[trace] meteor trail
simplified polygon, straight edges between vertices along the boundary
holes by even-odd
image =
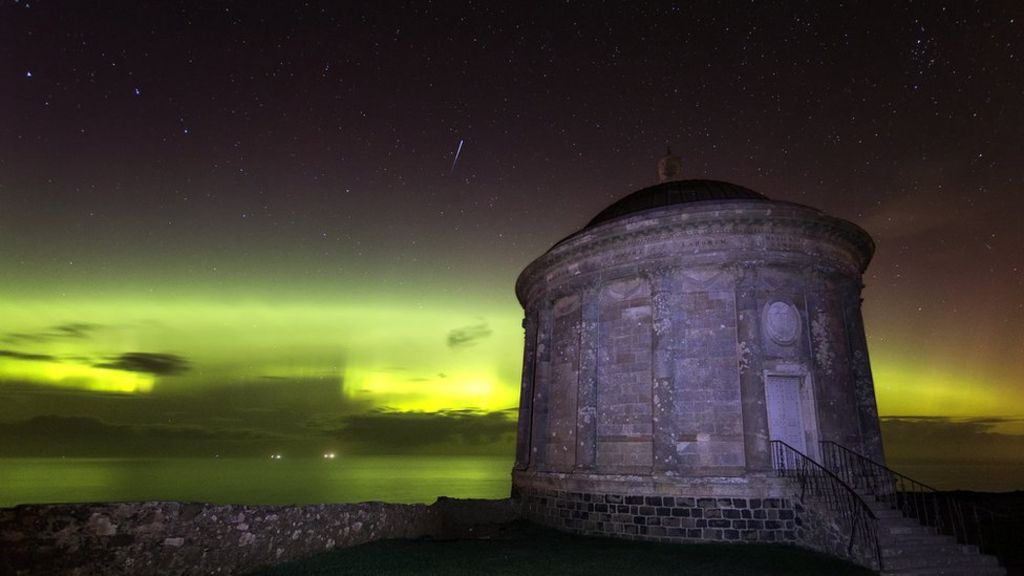
[[[452,166],[450,170],[450,174],[453,172],[458,160],[463,146],[464,140],[460,139],[456,154]]]

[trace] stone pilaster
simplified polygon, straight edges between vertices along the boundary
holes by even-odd
[[[533,387],[531,419],[530,463],[529,468],[533,470],[546,470],[545,462],[546,448],[549,441],[547,424],[548,416],[548,403],[549,389],[551,385],[551,342],[553,318],[552,302],[545,302],[539,313]]]
[[[761,342],[760,312],[757,295],[758,286],[757,269],[754,264],[742,264],[737,267],[736,298],[737,322],[737,349],[743,420],[743,431],[746,465],[748,470],[767,470],[772,467],[767,412],[765,404],[764,371],[763,364],[764,352]]]
[[[597,454],[597,366],[599,313],[600,313],[598,289],[592,287],[582,292],[581,300],[580,369],[578,381],[576,436],[577,441],[576,468],[582,470],[590,470],[595,467]]]
[[[862,453],[877,462],[884,463],[884,452],[881,434],[875,393],[862,314],[861,280],[858,278],[844,286],[842,297],[842,304],[849,348],[852,379],[857,405],[857,412],[862,445]]]
[[[680,466],[676,446],[678,431],[675,415],[674,402],[675,379],[674,358],[678,348],[677,333],[673,321],[673,311],[679,307],[679,303],[674,300],[673,278],[670,270],[662,268],[653,272],[649,278],[651,289],[652,315],[652,379],[653,464],[652,468],[654,472],[676,472]]]
[[[517,432],[516,458],[514,468],[518,470],[525,470],[530,464],[534,383],[536,360],[536,352],[538,325],[538,319],[536,312],[527,312],[526,316],[523,321],[524,335],[524,352]]]
[[[846,328],[839,296],[836,292],[838,280],[826,271],[813,267],[807,271],[807,312],[810,331],[809,340],[818,417],[819,440],[830,440],[854,449],[858,443],[859,425],[849,416],[857,410],[850,378],[850,363],[846,353],[847,347]],[[808,446],[811,455],[817,454],[817,446]]]

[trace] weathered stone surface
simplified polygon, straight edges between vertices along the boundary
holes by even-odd
[[[231,506],[170,502],[96,504],[29,505],[0,510],[0,574],[5,576],[98,575],[171,575],[238,574],[263,566],[289,561],[333,549],[381,539],[431,537],[470,537],[488,534],[519,515],[518,503],[511,500],[457,500],[444,498],[430,506],[376,503],[342,504],[302,506]]]
[[[534,390],[520,405],[521,420],[530,419],[533,433],[520,436],[516,470],[545,473],[600,472],[610,474],[740,475],[770,467],[769,440],[787,438],[773,431],[769,416],[798,415],[805,433],[796,446],[815,458],[819,440],[830,440],[878,454],[877,419],[872,423],[873,397],[859,308],[852,303],[873,246],[865,233],[854,225],[806,207],[760,199],[692,202],[624,216],[593,226],[565,239],[525,269],[516,286],[528,318],[540,318],[538,335],[527,340],[524,365],[534,369],[524,376],[524,390]],[[769,412],[764,379],[769,375],[795,378],[800,392],[784,396],[800,404],[797,409]]]
[[[532,520],[577,532],[673,540],[791,541],[829,551],[836,539],[813,511],[799,516],[791,478],[773,479],[771,440],[784,441],[814,460],[820,441],[831,440],[881,459],[880,437],[859,303],[862,275],[875,249],[869,236],[857,226],[805,206],[768,200],[755,192],[722,182],[676,181],[641,190],[609,207],[586,227],[558,243],[523,270],[515,289],[528,319],[540,319],[536,338],[527,331],[523,388],[534,392],[520,403],[520,419],[530,418],[533,434],[520,434],[512,488]],[[629,499],[661,498],[786,503],[790,518],[757,516],[755,506],[664,506],[634,507]],[[690,508],[709,512],[694,521]]]
[[[802,506],[788,498],[771,498],[751,500],[739,498],[700,498],[581,493],[557,490],[532,492],[524,501],[524,512],[529,519],[579,534],[606,535],[665,542],[721,541],[739,541],[769,543],[802,543],[803,532],[798,514]]]

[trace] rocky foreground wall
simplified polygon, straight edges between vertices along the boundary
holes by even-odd
[[[237,574],[339,548],[382,539],[463,536],[484,525],[508,522],[520,516],[517,504],[511,500],[459,500],[443,498],[431,505],[370,503],[296,506],[252,506],[165,502],[91,504],[27,505],[0,510],[0,576],[68,575],[163,575]]]

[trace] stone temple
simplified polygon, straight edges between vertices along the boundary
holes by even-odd
[[[777,440],[818,461],[821,441],[833,441],[882,463],[884,459],[861,310],[862,276],[874,252],[873,240],[860,227],[807,206],[770,199],[746,187],[714,180],[679,179],[680,161],[670,154],[658,163],[660,183],[631,193],[597,214],[585,227],[554,245],[521,273],[515,289],[525,312],[525,348],[513,490],[532,520],[577,532],[675,540],[799,541],[802,537],[793,480],[775,471],[771,441]]]

